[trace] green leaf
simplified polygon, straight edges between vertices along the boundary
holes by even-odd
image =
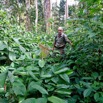
[[[86,89],[83,93],[84,97],[87,97],[91,94],[92,90],[93,89],[90,88]]]
[[[99,99],[99,93],[95,93],[94,96],[95,101],[97,102]]]
[[[40,93],[44,94],[48,94],[48,92],[41,86],[35,82],[31,82],[28,87],[29,92],[30,91],[34,90],[38,90]]]
[[[19,45],[20,45],[19,39],[17,38],[13,38],[14,41]]]
[[[40,98],[36,99],[35,103],[47,103],[47,99],[45,98]]]
[[[25,53],[26,53],[26,52],[25,48],[20,45],[19,47],[22,52]]]
[[[60,89],[62,90],[57,90],[55,91],[56,93],[65,95],[70,96],[71,92],[70,90],[66,89]]]
[[[45,98],[40,98],[36,99],[34,98],[30,98],[25,100],[21,103],[47,103],[47,99]]]
[[[25,100],[21,103],[35,103],[36,99],[34,98],[30,98]]]
[[[12,61],[16,60],[16,54],[12,52],[9,52],[9,59]]]
[[[67,74],[61,74],[60,77],[65,81],[69,83],[70,83],[70,80]]]
[[[26,93],[26,88],[24,84],[20,81],[15,81],[13,84],[13,90],[16,95],[20,95],[24,96]]]
[[[51,74],[47,74],[45,75],[41,75],[42,78],[51,78],[53,76]]]
[[[7,75],[7,72],[2,72],[4,73],[0,73],[0,88],[3,88],[4,86]]]
[[[67,68],[64,68],[55,72],[53,73],[55,74],[59,74],[63,73],[67,72],[65,73],[71,74],[72,73],[70,69],[66,67]],[[69,72],[70,72],[71,73],[69,73]]]
[[[11,83],[15,82],[14,81],[14,77],[13,73],[9,71],[8,73],[8,77]]]
[[[48,98],[48,102],[49,101],[53,103],[66,103],[65,100],[62,99],[55,96],[52,96]]]
[[[5,92],[4,88],[0,88],[0,93],[4,93]]]
[[[39,62],[38,63],[41,68],[44,67],[45,63],[45,61],[43,60],[39,60]]]
[[[29,65],[31,66],[27,66],[26,69],[27,70],[35,71],[39,71],[39,68],[37,67],[32,66],[34,65]]]
[[[74,72],[72,70],[68,70],[67,74],[70,75]]]
[[[0,42],[0,50],[3,50],[8,47],[1,41]]]
[[[96,78],[95,79],[100,75],[96,72],[93,72],[92,75],[92,77]]]
[[[33,79],[37,81],[39,80],[33,73],[32,71],[28,71],[28,72]]]

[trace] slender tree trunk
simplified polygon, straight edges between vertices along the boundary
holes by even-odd
[[[35,0],[36,13],[35,26],[36,33],[37,33],[37,29],[38,21],[38,0]]]
[[[49,32],[50,30],[50,24],[49,20],[51,16],[51,4],[50,0],[45,0],[44,3],[44,14],[45,18],[46,30],[47,33],[51,33]]]
[[[43,9],[43,14],[44,12],[44,0],[41,0],[42,5]]]
[[[27,0],[25,1],[26,5],[26,30],[29,31],[30,31],[31,28],[29,27],[31,27],[30,24],[30,22],[29,12],[30,6],[30,0]]]
[[[65,20],[67,20],[69,16],[68,13],[68,0],[66,0],[65,9]]]

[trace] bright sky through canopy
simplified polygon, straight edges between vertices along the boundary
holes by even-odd
[[[74,0],[68,0],[68,5],[78,4],[78,2]],[[55,0],[51,0],[52,3],[55,3],[57,1]],[[60,1],[61,0],[57,0],[58,6],[60,2]]]

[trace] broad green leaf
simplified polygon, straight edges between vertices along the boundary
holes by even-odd
[[[37,67],[32,66],[34,65],[29,65],[31,66],[27,66],[26,69],[27,70],[35,71],[39,71],[39,68]]]
[[[12,52],[9,52],[9,59],[12,61],[16,60],[16,54]]]
[[[41,68],[44,67],[45,63],[45,61],[43,60],[39,60],[38,63]]]
[[[26,93],[26,88],[24,84],[20,81],[15,81],[13,84],[13,90],[16,95],[20,95],[24,96]]]
[[[68,68],[64,68],[55,72],[54,73],[54,74],[58,74],[65,73],[65,72],[70,75],[71,73],[72,75],[73,71],[71,72],[72,71]],[[70,72],[70,73],[69,74],[69,72]]]
[[[70,98],[72,97],[69,98],[67,103],[76,103],[77,99],[75,98]]]
[[[0,93],[4,93],[5,92],[4,88],[0,88]]]
[[[103,94],[99,99],[100,103],[103,103]]]
[[[22,52],[25,53],[26,52],[25,48],[20,45],[19,47]]]
[[[25,55],[21,55],[18,59],[19,60],[24,60],[25,59]]]
[[[28,72],[33,79],[37,81],[39,80],[33,73],[32,71],[28,71]]]
[[[3,50],[8,47],[1,41],[0,42],[0,50]]]
[[[13,83],[15,79],[14,78],[13,73],[9,71],[8,74],[9,79],[11,83]]]
[[[25,100],[21,103],[35,103],[36,99],[34,98],[30,98]]]
[[[55,91],[56,93],[65,95],[70,96],[71,92],[70,90],[66,89],[60,89],[62,90],[57,90]]]
[[[95,101],[98,101],[99,99],[99,93],[95,93],[94,96]]]
[[[14,74],[24,76],[28,76],[28,72],[27,72],[15,71]]]
[[[45,98],[39,98],[35,100],[35,103],[47,103],[47,99]]]
[[[52,96],[48,98],[48,102],[49,101],[52,103],[66,103],[65,100],[64,100],[60,98],[55,96]]]
[[[27,99],[20,103],[47,103],[47,99],[45,98],[40,98],[36,99],[34,98],[31,98]]]
[[[83,93],[84,97],[87,97],[91,94],[92,90],[93,89],[89,88],[85,90],[84,91]]]
[[[53,76],[50,74],[46,74],[48,75],[41,75],[42,78],[51,78]]]
[[[81,79],[88,80],[92,80],[94,78],[90,77],[84,77]]]
[[[92,75],[95,79],[100,75],[96,72],[93,72]]]
[[[73,70],[68,70],[67,74],[70,75],[73,73]]]
[[[18,98],[19,102],[17,103],[22,103],[25,99],[25,97],[19,96]]]
[[[30,91],[34,90],[38,90],[40,93],[44,94],[48,94],[48,92],[40,85],[35,82],[31,82],[28,87],[29,92]]]
[[[14,41],[19,45],[20,45],[19,39],[17,38],[13,38]]]
[[[68,71],[68,68],[64,68],[60,70],[59,70],[53,73],[55,74],[59,74],[64,73]]]
[[[7,75],[7,72],[2,72],[4,73],[0,73],[0,88],[3,88],[4,86]]]
[[[63,89],[66,88],[64,89],[71,87],[67,84],[68,85],[64,84],[57,84],[57,88],[59,89]]]
[[[67,74],[61,74],[60,77],[65,81],[69,83],[70,83],[70,80]]]
[[[25,48],[22,46],[21,46],[18,38],[13,38],[13,39],[19,46],[20,50],[24,53],[26,52]]]

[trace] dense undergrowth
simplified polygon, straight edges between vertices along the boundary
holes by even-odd
[[[6,13],[4,11],[0,11],[0,103],[103,103],[103,70],[102,72],[103,66],[103,53],[102,55],[103,47],[103,27],[102,18],[101,14],[97,16],[88,18],[68,19],[68,25],[66,29],[66,33],[73,43],[73,48],[67,45],[66,50],[66,56],[62,57],[59,54],[54,57],[51,50],[49,55],[45,58],[42,58],[46,56],[45,51],[41,51],[39,44],[43,44],[49,48],[51,48],[53,44],[54,34],[49,35],[42,32],[37,34],[30,32],[26,32],[24,28],[16,24],[11,24],[8,18]]]

